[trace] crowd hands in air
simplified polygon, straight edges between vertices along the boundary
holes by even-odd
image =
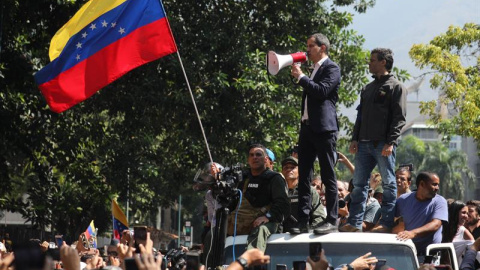
[[[9,252],[6,250],[2,250],[2,255],[0,259],[0,270],[29,270],[38,269],[49,270],[54,269],[77,270],[102,269],[145,270],[160,270],[163,262],[163,255],[153,248],[153,242],[150,237],[150,233],[147,233],[147,239],[144,244],[140,243],[134,247],[134,241],[129,231],[123,231],[121,241],[113,240],[106,250],[84,246],[82,234],[71,246],[64,242],[58,247],[52,247],[45,241],[41,243],[36,239],[32,239],[26,244],[16,246]],[[126,262],[135,264],[134,268]]]
[[[123,231],[121,241],[113,241],[103,253],[99,249],[93,248],[86,248],[82,242],[82,236],[70,246],[65,241],[60,247],[54,248],[60,252],[57,252],[58,258],[54,258],[49,251],[49,243],[45,241],[39,244],[37,239],[31,240],[27,246],[23,246],[18,252],[23,256],[16,255],[17,249],[7,252],[2,245],[2,255],[0,258],[0,270],[31,270],[36,269],[49,270],[54,269],[77,270],[103,269],[134,270],[148,270],[175,269],[169,262],[164,260],[164,255],[156,251],[153,247],[153,242],[150,237],[150,233],[147,233],[147,238],[145,245],[141,244],[137,244],[138,252],[134,246],[134,241],[129,232]],[[241,256],[246,262],[246,266],[251,269],[255,266],[270,264],[270,256],[256,248],[245,250]],[[374,265],[377,261],[375,257],[370,257],[370,252],[352,261],[350,264],[354,269],[373,269]],[[318,254],[318,259],[307,258],[308,266],[313,270],[322,270],[329,269],[328,261],[323,250]],[[234,261],[225,269],[230,270],[244,270],[243,266],[236,261]],[[188,261],[180,268],[183,270],[187,269]],[[197,270],[205,270],[205,266],[200,264]],[[182,247],[183,251],[188,251],[188,248]],[[134,266],[126,262],[128,261],[135,264]],[[166,268],[161,267],[166,263]]]

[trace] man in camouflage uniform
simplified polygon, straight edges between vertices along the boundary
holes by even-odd
[[[295,157],[291,156],[286,158],[281,162],[282,168],[282,174],[284,177],[287,185],[288,191],[288,196],[290,201],[291,207],[291,214],[283,223],[283,232],[289,232],[292,228],[296,226],[298,218],[298,183],[299,179],[298,168],[298,161]],[[323,205],[321,204],[320,197],[315,188],[311,185],[310,190],[312,201],[312,211],[310,212],[309,225],[310,228],[315,228],[325,222],[326,214]]]

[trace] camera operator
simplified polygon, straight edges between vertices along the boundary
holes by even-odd
[[[194,190],[200,191],[201,190],[207,190],[205,194],[205,201],[207,209],[207,227],[206,225],[202,234],[202,243],[203,243],[205,252],[202,255],[202,263],[205,263],[207,259],[214,259],[210,255],[212,244],[212,233],[216,225],[216,211],[222,207],[222,204],[218,203],[215,197],[214,190],[212,190],[214,187],[213,183],[215,183],[218,175],[224,171],[224,167],[220,164],[215,162],[208,162],[200,172],[198,172],[195,178],[196,183],[194,186]],[[210,261],[207,265],[211,265]]]
[[[268,158],[266,148],[260,144],[255,144],[250,146],[249,151],[248,162],[250,169],[239,184],[238,189],[242,190],[243,198],[239,209],[238,210],[236,229],[238,234],[248,234],[248,244],[247,249],[257,248],[264,252],[266,248],[266,240],[272,233],[276,233],[280,225],[290,213],[290,208],[285,181],[280,174],[272,171],[267,168],[267,160]],[[235,223],[235,211],[228,218],[228,234],[233,236]]]

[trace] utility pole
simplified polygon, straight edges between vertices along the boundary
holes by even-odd
[[[182,197],[183,196],[179,195],[178,204],[178,237],[177,247],[180,248],[181,232],[181,225],[182,227],[181,219],[181,215],[182,201]]]

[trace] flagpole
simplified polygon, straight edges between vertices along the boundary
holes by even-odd
[[[177,55],[180,62],[181,67],[187,84],[192,101],[199,123],[203,136],[206,146],[210,161],[211,162],[213,163],[213,161],[209,147],[209,146],[205,133],[201,120],[196,104],[186,73],[184,68],[183,63],[180,56],[178,48],[177,49]]]
[[[114,214],[113,210],[114,206],[113,208],[113,198],[111,203],[112,219],[112,235],[111,240],[114,239],[115,239],[115,224],[114,217],[113,212]]]
[[[204,130],[201,120],[192,91],[186,74],[180,54],[178,48],[176,45],[175,39],[170,26],[168,19],[166,21],[171,35],[174,42],[176,48],[177,54],[187,85],[197,117],[202,133],[206,146],[208,155],[211,163],[213,163],[213,159],[210,151],[209,146]],[[159,2],[164,14],[166,19],[167,17],[162,1],[163,0],[159,0]]]
[[[1,44],[2,44],[3,22],[3,11],[4,9],[3,4],[4,6],[3,2],[5,1],[2,1],[2,4],[0,4],[0,55],[2,50],[2,46]]]

